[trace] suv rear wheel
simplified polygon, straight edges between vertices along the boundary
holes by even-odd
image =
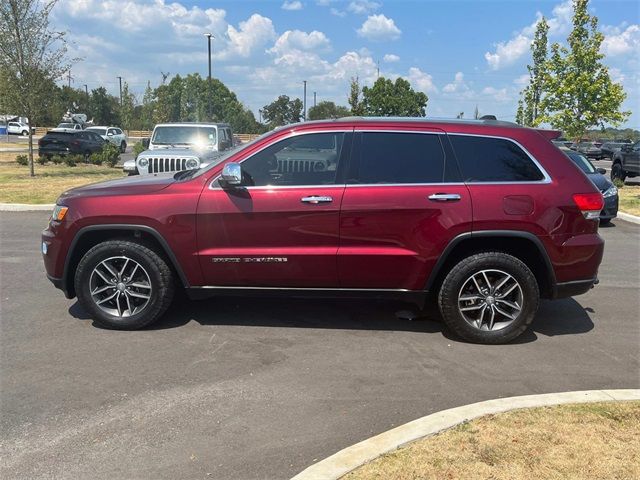
[[[141,328],[157,320],[168,309],[174,294],[174,285],[171,270],[163,259],[155,252],[146,246],[126,240],[113,240],[101,243],[90,249],[81,260],[75,273],[75,288],[80,304],[100,326],[113,329],[131,330]]]
[[[611,174],[611,179],[612,181],[617,179],[624,182],[626,178],[627,175],[622,166],[620,163],[615,163],[612,165]]]
[[[520,260],[502,252],[483,252],[463,259],[448,273],[441,287],[438,298],[438,304],[446,325],[462,338],[474,343],[499,344],[508,342],[522,334],[533,320],[539,304],[539,289],[535,277],[529,268]]]

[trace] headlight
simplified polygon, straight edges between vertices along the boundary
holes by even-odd
[[[141,157],[143,158],[138,159],[138,162],[139,166],[143,167],[147,167],[149,162],[147,158]]]
[[[608,197],[616,196],[618,193],[617,187],[614,185],[611,186],[611,187],[606,190],[603,194],[603,197],[607,198]]]
[[[52,220],[57,221],[59,222],[63,220],[68,210],[68,207],[59,205],[56,205],[52,213]]]
[[[198,168],[199,163],[198,160],[191,158],[186,161],[186,168],[189,169],[194,169]]]

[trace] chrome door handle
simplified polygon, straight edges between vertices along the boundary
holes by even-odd
[[[436,193],[429,196],[428,199],[432,201],[444,202],[448,202],[459,201],[462,197],[458,194],[457,194]]]
[[[332,197],[328,196],[309,196],[301,198],[301,201],[305,203],[315,204],[324,203],[329,203],[333,201]]]

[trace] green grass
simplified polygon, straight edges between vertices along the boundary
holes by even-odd
[[[18,203],[41,204],[54,203],[60,194],[69,189],[91,183],[124,177],[122,169],[118,167],[114,168],[103,166],[80,164],[75,167],[49,164],[43,166],[36,163],[35,168],[36,177],[30,177],[28,166],[21,166],[14,162],[0,162],[0,203]]]
[[[626,213],[638,216],[640,216],[640,186],[632,185],[626,185],[618,189],[619,195],[619,210]]]

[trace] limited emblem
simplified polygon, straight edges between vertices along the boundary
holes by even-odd
[[[288,261],[287,257],[227,257],[213,257],[212,260],[213,263],[284,263]]]

